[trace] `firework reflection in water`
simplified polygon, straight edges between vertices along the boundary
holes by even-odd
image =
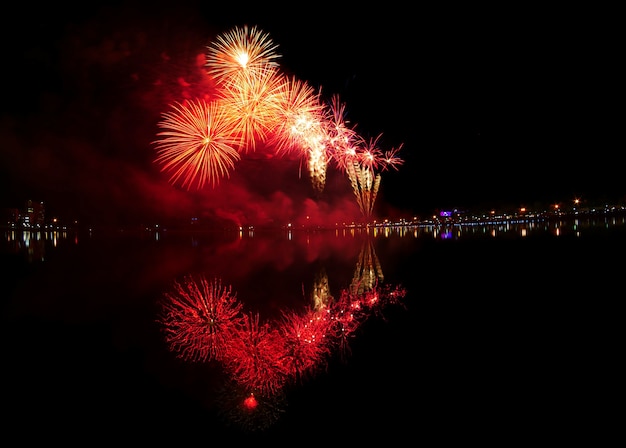
[[[228,378],[221,393],[232,395],[221,400],[222,414],[230,416],[233,422],[250,429],[260,429],[274,422],[282,413],[286,404],[285,387],[298,385],[306,378],[310,379],[326,366],[336,351],[344,361],[349,351],[349,342],[361,324],[373,313],[377,313],[386,305],[399,303],[406,295],[405,289],[399,286],[383,285],[369,283],[366,288],[351,288],[342,290],[337,301],[329,294],[301,312],[285,312],[278,322],[261,322],[258,314],[242,313],[242,305],[229,287],[224,287],[218,278],[210,282],[204,277],[188,277],[183,284],[176,283],[172,292],[165,293],[159,320],[163,327],[166,343],[177,356],[193,362],[217,360]],[[373,260],[372,256],[364,256],[360,262]],[[361,273],[361,265],[356,268]]]
[[[165,299],[162,303],[162,312],[158,318],[165,335],[165,340],[171,351],[175,352],[177,356],[187,361],[200,362],[208,361],[212,359],[221,360],[228,352],[229,345],[234,336],[239,333],[242,319],[240,311],[243,305],[237,301],[231,286],[223,286],[220,279],[209,281],[203,276],[196,278],[189,276],[181,283],[177,282],[173,285],[173,290],[164,294]]]

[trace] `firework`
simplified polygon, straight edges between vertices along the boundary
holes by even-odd
[[[164,130],[157,134],[161,139],[154,142],[157,152],[156,162],[162,165],[161,171],[170,173],[169,181],[173,184],[179,183],[189,191],[194,185],[201,190],[207,183],[215,187],[223,177],[228,177],[241,156],[235,148],[237,141],[232,132],[233,126],[223,107],[216,101],[209,102],[198,100],[185,103],[175,103],[170,111],[162,114],[162,120],[158,126]]]
[[[317,311],[307,310],[305,314],[289,313],[283,314],[283,320],[280,326],[280,331],[285,349],[282,362],[287,368],[289,375],[297,381],[312,373],[330,353],[330,340],[333,322],[329,317],[329,313],[325,308]]]
[[[267,34],[255,26],[253,27],[244,26],[234,28],[230,31],[218,36],[208,47],[206,62],[207,72],[215,79],[218,84],[228,83],[242,75],[256,77],[266,70],[279,68],[278,59],[282,56],[276,52],[278,47]]]
[[[222,359],[226,353],[241,318],[239,314],[242,305],[237,300],[230,286],[223,286],[220,280],[214,280],[210,282],[203,276],[195,279],[190,276],[182,283],[175,283],[173,291],[165,294],[166,300],[163,304],[163,312],[159,320],[163,325],[165,340],[172,351],[185,360],[198,361],[205,361],[213,359]]]
[[[397,156],[401,146],[384,153],[379,147],[379,141],[382,134],[368,141],[354,133],[351,144],[347,144],[337,147],[333,154],[334,159],[340,169],[346,172],[362,214],[366,219],[370,219],[373,214],[374,206],[380,185],[381,179],[380,171],[387,170],[390,166],[396,169],[404,161]]]
[[[320,102],[321,92],[316,92],[309,84],[294,77],[287,77],[279,71],[277,47],[269,35],[258,28],[245,25],[220,35],[207,47],[206,62],[207,73],[214,79],[217,90],[213,102],[191,101],[185,104],[175,103],[172,111],[163,114],[163,119],[158,125],[165,130],[158,134],[162,139],[155,142],[158,153],[156,160],[170,175],[169,182],[191,189],[194,185],[199,189],[210,183],[214,188],[222,178],[228,177],[243,153],[256,150],[261,145],[273,154],[295,153],[305,161],[315,194],[320,195],[325,188],[328,165],[333,159],[340,170],[346,173],[362,214],[366,219],[371,219],[381,180],[380,172],[392,168],[397,169],[404,162],[398,155],[402,146],[383,152],[378,145],[381,135],[367,141],[357,134],[355,128],[348,125],[345,105],[335,94],[327,105]]]
[[[402,148],[403,144],[402,144],[396,148],[392,148],[391,150],[385,151],[383,159],[384,164],[383,165],[383,171],[389,169],[390,167],[398,171],[399,166],[403,164],[404,160],[398,157],[398,153]]]
[[[295,152],[299,155],[306,154],[306,149],[310,146],[309,139],[321,132],[321,124],[325,110],[324,106],[320,101],[319,96],[309,84],[294,77],[287,79],[276,92],[276,103],[277,125],[269,142],[273,146],[277,153],[291,153]]]
[[[355,129],[349,127],[346,118],[346,107],[345,103],[341,102],[338,95],[333,95],[329,107],[330,113],[327,122],[327,131],[328,145],[332,156],[341,171],[345,171],[347,165],[352,163],[353,160],[357,159],[357,154],[354,143],[360,139]]]
[[[272,130],[276,128],[277,119],[281,118],[277,114],[277,95],[284,87],[284,78],[276,69],[269,69],[261,72],[250,73],[246,72],[240,74],[224,86],[220,93],[221,97],[221,105],[231,127],[231,133],[236,136],[240,152],[256,151],[257,143],[266,141]]]
[[[381,178],[380,174],[374,172],[365,165],[362,165],[355,161],[346,165],[346,171],[349,179],[359,207],[364,218],[368,219],[372,217],[375,202],[380,184]]]
[[[289,377],[282,362],[284,344],[278,332],[267,323],[260,323],[258,314],[248,314],[244,316],[243,324],[231,340],[228,355],[222,358],[226,369],[235,381],[248,390],[265,395],[273,395],[280,391]]]

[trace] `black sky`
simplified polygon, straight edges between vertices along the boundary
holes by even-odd
[[[248,159],[217,190],[191,193],[170,186],[153,162],[157,123],[169,103],[201,95],[205,81],[201,58],[212,38],[237,26],[254,25],[268,33],[277,46],[282,70],[310,83],[326,97],[337,93],[347,105],[347,117],[363,137],[382,135],[383,150],[402,145],[403,165],[396,171],[384,172],[376,208],[380,214],[428,214],[438,208],[466,208],[560,202],[579,197],[591,200],[621,200],[625,196],[620,163],[624,140],[619,117],[623,106],[622,31],[615,11],[566,8],[415,6],[392,2],[338,9],[336,4],[317,3],[295,7],[231,4],[216,5],[198,1],[155,2],[152,6],[115,1],[107,6],[10,6],[1,34],[5,94],[0,106],[0,179],[2,207],[21,207],[27,198],[42,199],[51,212],[83,219],[119,221],[202,214],[209,216],[238,215],[241,221],[294,219],[298,216],[318,214],[338,219],[355,206],[347,180],[332,174],[323,197],[314,200],[306,177],[295,163]]]

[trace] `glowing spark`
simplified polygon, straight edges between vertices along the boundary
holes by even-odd
[[[258,406],[258,402],[254,396],[254,394],[250,394],[244,401],[244,407],[249,410],[253,410]]]

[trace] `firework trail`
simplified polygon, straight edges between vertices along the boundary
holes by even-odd
[[[240,156],[235,147],[239,141],[232,135],[233,125],[224,108],[217,101],[209,102],[200,100],[174,104],[171,111],[162,114],[162,120],[158,126],[164,130],[157,134],[161,139],[154,142],[157,152],[155,162],[162,165],[161,171],[172,173],[168,181],[173,184],[179,183],[189,191],[195,184],[198,189],[202,189],[208,181],[214,188],[220,182],[221,178],[229,176]]]
[[[384,171],[391,167],[395,169],[404,162],[397,155],[401,147],[384,152],[379,147],[379,141],[382,135],[380,133],[377,137],[368,141],[357,135],[351,145],[345,145],[338,147],[339,150],[334,152],[334,157],[339,168],[346,172],[361,212],[364,218],[369,219],[373,216],[374,206],[380,186],[381,180],[380,171]]]
[[[381,178],[380,174],[375,174],[368,168],[355,161],[347,165],[346,171],[358,205],[363,216],[367,221],[371,218],[373,214],[374,205],[379,189]]]
[[[224,357],[234,334],[240,323],[241,318],[239,314],[242,304],[236,300],[236,294],[232,294],[232,288],[223,286],[220,280],[214,280],[210,282],[204,277],[195,278],[187,277],[183,283],[175,283],[173,291],[165,294],[162,313],[158,320],[162,323],[166,341],[171,351],[175,352],[182,359],[193,361],[207,361],[213,359],[219,360]]]

